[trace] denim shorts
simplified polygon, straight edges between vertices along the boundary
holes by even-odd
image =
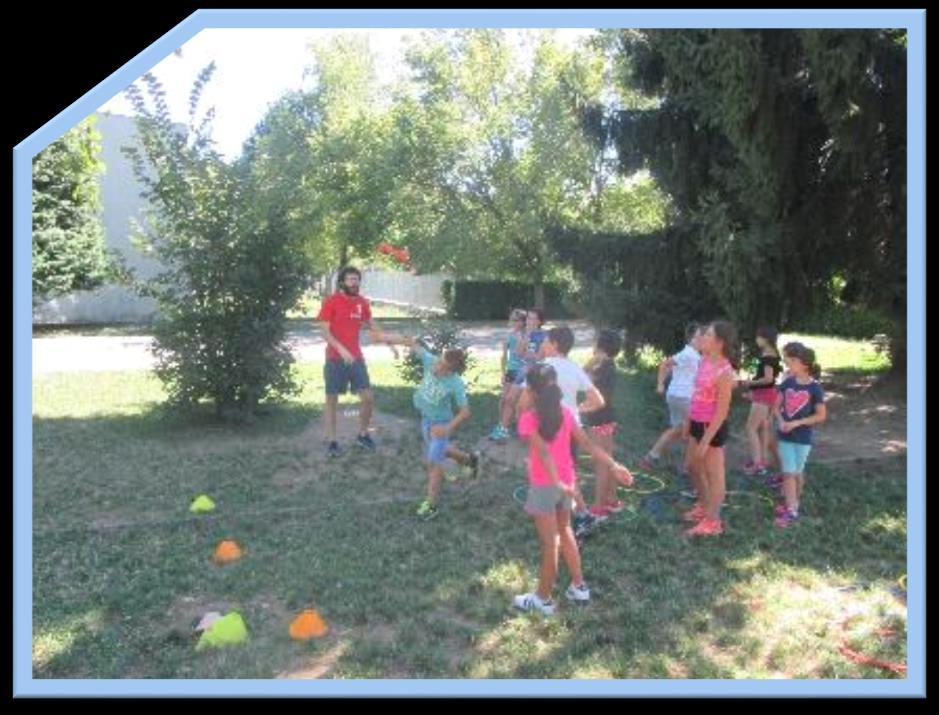
[[[364,359],[358,359],[350,364],[342,360],[327,360],[324,366],[324,378],[327,395],[334,395],[345,394],[351,385],[351,392],[359,392],[370,388],[370,380]]]
[[[426,449],[425,457],[428,462],[435,464],[442,464],[446,462],[448,458],[446,454],[450,444],[450,441],[448,437],[441,438],[432,436],[430,431],[433,426],[449,424],[449,421],[434,421],[424,418],[421,423],[423,436]]]

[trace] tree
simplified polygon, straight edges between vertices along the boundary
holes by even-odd
[[[93,117],[84,120],[37,154],[33,161],[33,233],[32,254],[33,304],[78,290],[93,290],[118,277],[118,259],[105,247],[103,227],[100,218],[100,194],[99,177],[105,168],[100,159],[100,138],[95,130]]]
[[[781,327],[831,301],[832,276],[844,274],[853,299],[890,312],[899,328],[905,325],[905,51],[901,33],[885,30],[650,30],[609,32],[604,36],[617,61],[621,88],[647,99],[647,106],[585,111],[584,129],[602,145],[616,147],[624,174],[646,166],[674,204],[669,233],[689,243],[682,266],[704,285],[688,284],[707,302],[709,294],[747,333],[760,322],[777,322]],[[900,363],[905,338],[896,331],[894,366]],[[635,244],[625,241],[621,261],[629,263]],[[655,285],[665,289],[671,280],[665,273]]]
[[[190,97],[190,120],[188,129],[172,125],[161,84],[149,74],[143,77],[154,109],[148,107],[142,92],[134,85],[126,92],[135,109],[141,149],[125,148],[152,209],[147,229],[137,237],[157,254],[165,270],[142,286],[142,291],[158,300],[159,310],[154,329],[157,374],[168,387],[171,405],[192,406],[204,399],[212,401],[219,417],[243,418],[256,411],[261,399],[287,394],[296,388],[289,371],[293,359],[285,343],[285,314],[297,302],[306,278],[300,247],[289,236],[287,202],[272,200],[265,187],[257,186],[246,161],[227,165],[213,147],[211,136],[211,109],[195,124],[199,98],[214,69],[214,63],[200,73]]]
[[[376,98],[379,94],[373,58],[365,39],[357,36],[341,36],[313,47],[315,62],[309,72],[314,84],[312,90],[290,93],[272,106],[246,146],[245,159],[265,198],[287,203],[291,234],[303,241],[312,270],[326,270],[347,263],[354,254],[368,257],[387,236],[390,219],[388,212],[389,195],[395,172],[388,157],[389,122],[387,110]]]
[[[431,33],[406,56],[413,75],[413,87],[397,96],[394,112],[396,166],[406,167],[397,186],[394,206],[400,232],[406,237],[416,264],[424,270],[447,270],[464,276],[516,279],[536,284],[536,302],[544,304],[544,284],[559,276],[559,267],[544,240],[550,227],[587,212],[597,151],[579,131],[578,105],[596,100],[602,87],[601,66],[591,56],[562,50],[548,32],[532,35],[532,62],[526,67],[511,51],[503,32],[494,29]]]

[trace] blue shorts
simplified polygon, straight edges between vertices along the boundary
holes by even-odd
[[[446,452],[450,445],[450,441],[448,437],[440,438],[432,436],[430,431],[432,426],[449,424],[449,420],[445,421],[434,421],[424,418],[421,423],[423,436],[426,449],[425,458],[429,463],[438,464],[444,464],[448,458]]]
[[[781,464],[781,471],[785,474],[803,474],[807,460],[812,448],[812,444],[804,444],[778,439],[778,448]]]
[[[352,392],[359,392],[370,388],[370,380],[364,359],[359,359],[350,364],[342,360],[328,360],[324,366],[324,372],[325,390],[327,395],[334,395],[345,394],[350,387]]]

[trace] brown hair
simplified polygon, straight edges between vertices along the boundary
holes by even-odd
[[[798,360],[808,367],[810,375],[816,380],[820,378],[821,374],[821,367],[816,361],[815,351],[799,342],[789,342],[783,348],[783,352],[784,356]]]
[[[458,374],[462,374],[466,368],[466,354],[464,350],[457,348],[445,350],[442,356],[451,369]]]

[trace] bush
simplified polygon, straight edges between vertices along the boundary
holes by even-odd
[[[461,348],[467,353],[466,365],[466,372],[470,371],[475,365],[476,361],[471,354],[465,341],[460,339],[458,326],[446,321],[428,321],[421,322],[421,342],[425,345],[434,353],[438,355],[451,348]],[[397,367],[399,374],[406,383],[417,385],[423,380],[423,363],[415,352],[407,351],[404,357],[397,361]]]
[[[287,311],[295,305],[307,280],[301,247],[289,240],[285,211],[276,207],[262,208],[246,167],[226,164],[212,148],[204,122],[194,136],[181,132],[170,120],[159,83],[151,76],[144,76],[158,112],[149,112],[138,89],[127,90],[137,114],[137,127],[143,150],[126,149],[151,207],[150,232],[137,237],[157,254],[165,271],[140,286],[141,292],[156,299],[160,308],[154,326],[156,373],[167,389],[171,406],[193,406],[206,398],[214,403],[219,417],[240,419],[250,416],[265,397],[286,395],[297,389],[289,371],[293,359],[285,341]],[[194,93],[193,105],[211,73],[211,67],[201,74]]]
[[[448,317],[455,320],[505,320],[512,308],[528,308],[534,306],[534,285],[517,282],[501,281],[446,281],[443,286],[443,295]],[[564,292],[561,286],[551,284],[545,286],[545,309],[547,317],[552,320],[571,317],[570,311],[564,306],[562,298]]]

